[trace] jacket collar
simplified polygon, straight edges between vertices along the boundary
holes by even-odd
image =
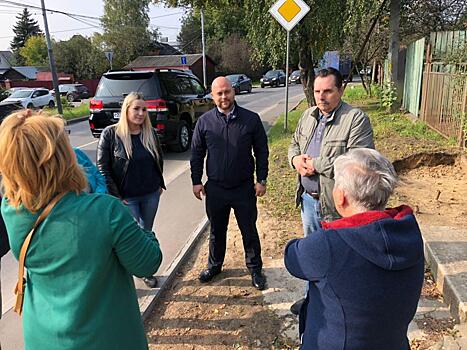
[[[322,222],[322,228],[326,230],[332,229],[336,229],[353,228],[368,225],[380,220],[386,219],[390,219],[399,220],[408,215],[412,215],[413,213],[412,209],[408,205],[404,205],[394,208],[390,208],[383,211],[370,211],[353,215],[353,216],[342,218],[332,222]]]

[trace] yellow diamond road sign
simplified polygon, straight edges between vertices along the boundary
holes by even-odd
[[[308,5],[304,1],[300,0],[278,0],[270,9],[269,11],[274,18],[288,31],[292,30],[292,29],[306,14],[310,9]]]

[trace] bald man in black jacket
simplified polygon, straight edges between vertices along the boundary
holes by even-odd
[[[268,150],[267,137],[259,115],[237,105],[234,98],[235,93],[229,80],[224,77],[219,77],[212,82],[212,94],[216,107],[199,118],[196,125],[192,141],[191,170],[194,196],[201,200],[202,195],[206,195],[206,210],[211,226],[208,267],[200,273],[199,280],[204,283],[209,281],[221,271],[225,256],[227,228],[231,209],[233,209],[242,235],[246,264],[251,274],[253,286],[260,290],[265,289],[266,281],[262,271],[261,248],[256,225],[257,215],[256,198],[265,195],[268,170]],[[202,178],[206,153],[207,157],[206,165],[208,182],[203,186]],[[254,177],[256,169],[256,184]]]

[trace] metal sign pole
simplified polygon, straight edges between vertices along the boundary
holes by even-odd
[[[288,80],[289,66],[289,56],[290,36],[290,32],[291,31],[287,30],[287,40],[286,61],[286,74],[285,103],[285,115],[284,130],[287,131],[288,127],[288,106],[289,86]]]
[[[202,8],[201,13],[202,41],[202,49],[203,69],[203,83],[205,88],[207,87],[206,70],[206,62],[205,43],[204,23],[204,12]]]

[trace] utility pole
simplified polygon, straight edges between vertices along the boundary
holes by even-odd
[[[48,53],[49,62],[52,75],[53,85],[55,93],[56,105],[57,105],[58,113],[63,116],[63,110],[61,102],[60,94],[58,86],[58,78],[56,68],[55,59],[53,53],[52,45],[49,32],[46,11],[44,1],[45,0],[41,0],[41,4],[43,17],[44,21],[44,29],[47,43]]]
[[[204,87],[207,87],[206,70],[206,63],[205,44],[204,24],[204,12],[202,8],[201,10],[201,20],[202,40],[202,46],[203,66],[203,81]]]

